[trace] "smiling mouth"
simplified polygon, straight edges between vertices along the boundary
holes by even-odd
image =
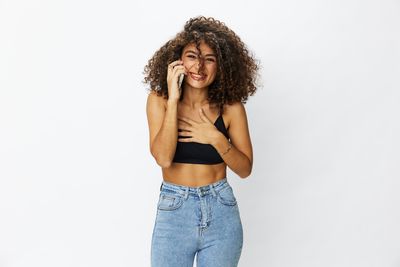
[[[206,75],[201,75],[190,72],[189,74],[191,78],[198,81],[203,80],[206,78]]]

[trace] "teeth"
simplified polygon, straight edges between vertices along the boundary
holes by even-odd
[[[197,79],[201,79],[205,77],[205,76],[200,75],[192,73],[191,72],[192,77]]]

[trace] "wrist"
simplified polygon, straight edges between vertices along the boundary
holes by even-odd
[[[178,105],[179,99],[177,99],[169,98],[167,101],[167,106],[169,106],[173,107]]]
[[[220,155],[221,156],[225,155],[226,154],[231,150],[232,146],[232,145],[226,137],[221,133],[220,134],[217,138],[213,139],[213,141],[211,144],[217,151]]]
[[[211,145],[217,149],[217,147],[221,144],[225,144],[227,141],[227,139],[220,131],[216,130],[216,134],[217,133],[215,137],[214,137],[210,143]]]

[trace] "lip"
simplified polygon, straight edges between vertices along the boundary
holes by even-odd
[[[189,73],[190,77],[195,80],[197,81],[201,81],[205,79],[206,77],[206,75],[200,75],[190,72]]]

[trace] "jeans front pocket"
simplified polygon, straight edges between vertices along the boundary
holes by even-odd
[[[182,206],[183,202],[183,200],[182,196],[175,194],[168,194],[161,192],[160,195],[158,205],[158,209],[168,211],[175,210]]]
[[[220,203],[221,203],[228,206],[233,206],[237,204],[236,198],[235,197],[231,186],[229,185],[218,191],[218,197],[217,197]]]

